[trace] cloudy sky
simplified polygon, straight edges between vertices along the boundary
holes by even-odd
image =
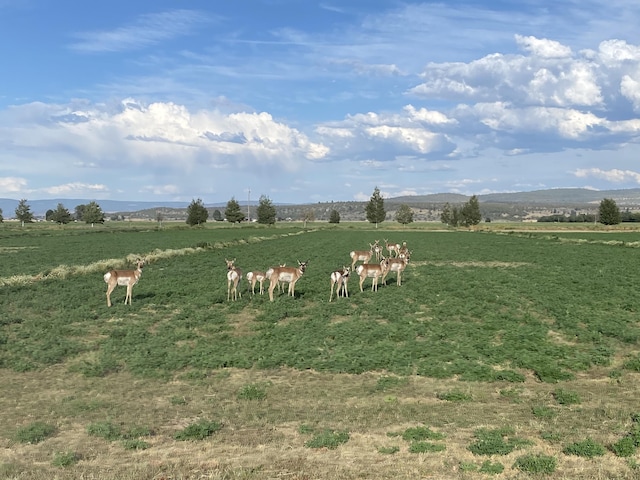
[[[106,2],[70,0],[0,0],[0,197],[32,200],[49,198],[184,201],[200,198],[206,203],[267,196],[275,203],[305,203],[369,199],[376,185],[385,197],[451,192],[469,195],[566,187],[616,189],[640,187],[640,2],[628,0],[477,0],[440,2],[379,0],[238,0],[223,2],[204,0],[113,0]]]

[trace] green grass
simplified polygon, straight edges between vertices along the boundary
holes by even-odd
[[[182,228],[78,229],[26,232],[0,231],[0,374],[10,379],[1,405],[8,416],[0,425],[6,433],[37,418],[60,427],[44,436],[51,444],[46,461],[1,460],[0,473],[8,478],[52,464],[51,451],[71,451],[84,460],[91,450],[80,441],[67,447],[61,433],[78,424],[93,449],[105,449],[105,439],[125,455],[147,454],[178,440],[206,440],[207,448],[242,438],[246,456],[276,444],[280,448],[365,448],[370,455],[393,455],[397,446],[385,444],[384,432],[395,431],[406,441],[402,449],[445,460],[430,468],[443,476],[442,463],[473,465],[477,473],[497,474],[501,464],[464,463],[464,455],[505,455],[520,449],[525,454],[505,471],[548,472],[556,457],[536,458],[534,449],[542,444],[561,456],[589,459],[589,444],[573,442],[576,431],[589,430],[607,462],[625,461],[608,467],[621,478],[631,473],[630,459],[640,442],[635,422],[628,428],[638,371],[638,310],[632,294],[640,274],[628,266],[638,233],[615,233],[615,243],[606,242],[606,234],[501,234],[489,232],[385,231],[359,226],[351,228]],[[382,238],[407,242],[413,253],[400,288],[390,279],[376,292],[358,290],[357,281],[350,280],[350,298],[328,303],[329,273],[348,262],[348,252]],[[296,297],[250,296],[243,278],[241,300],[227,303],[225,258],[234,258],[243,271],[309,259],[309,267],[296,286]],[[107,309],[102,275],[110,262],[125,262],[139,254],[151,258],[133,292],[133,305],[123,305],[124,290],[114,290],[114,306]],[[221,477],[259,478],[259,473],[239,470],[220,458]],[[22,433],[29,449],[37,449],[38,431]],[[283,471],[305,471],[310,465],[289,465],[270,458]],[[34,379],[54,375],[47,394]],[[79,465],[60,457],[57,467],[76,469]],[[185,476],[183,469],[165,475]],[[33,478],[48,478],[44,471]]]

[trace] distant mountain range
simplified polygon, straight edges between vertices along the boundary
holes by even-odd
[[[521,192],[485,194],[477,196],[480,204],[506,204],[536,207],[535,206],[551,208],[593,208],[604,198],[614,199],[620,208],[640,208],[640,189],[600,190],[602,191],[580,188],[563,188]],[[114,200],[99,200],[97,202],[105,213],[126,213],[158,209],[186,209],[190,202],[123,201]],[[385,198],[385,203],[390,205],[405,204],[418,207],[426,205],[461,204],[469,200],[469,196],[451,193],[441,193],[426,195]],[[87,204],[93,200],[81,199],[48,199],[44,200],[26,200],[36,218],[44,216],[48,210],[55,210],[60,203],[72,213],[77,205]],[[0,208],[5,219],[12,218],[20,201],[15,199],[0,198]],[[212,204],[205,203],[205,207],[223,209],[228,205],[226,201]],[[247,206],[247,202],[237,201],[242,206]],[[275,206],[287,205],[278,203],[272,199]],[[365,202],[338,202],[342,204],[349,203],[367,203]],[[259,202],[251,202],[252,207]],[[288,205],[291,209],[297,205]],[[304,203],[297,207],[304,208]],[[308,204],[317,207],[319,204]],[[330,206],[332,201],[325,204]]]

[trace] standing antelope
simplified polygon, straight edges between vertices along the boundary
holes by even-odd
[[[330,298],[329,302],[331,302],[333,297],[334,289],[334,285],[336,286],[335,290],[338,298],[341,296],[348,297],[348,290],[347,286],[350,274],[350,270],[349,267],[343,266],[343,268],[335,271],[331,273],[330,277],[331,281],[331,291]]]
[[[270,280],[272,272],[273,272],[275,267],[271,267],[266,271],[265,275],[267,280]],[[278,281],[278,287],[279,293],[283,293],[284,291],[284,281]],[[284,264],[279,264],[279,267],[286,267],[286,263],[282,263]]]
[[[375,254],[376,259],[378,262],[381,261],[382,251],[383,251],[382,246],[379,245],[379,240],[375,240],[373,244],[369,244],[371,248]]]
[[[227,265],[228,295],[228,302],[232,297],[235,301],[239,296],[241,299],[241,292],[238,291],[238,285],[242,277],[242,271],[234,265],[236,259],[234,258],[233,260],[229,260],[225,259]]]
[[[255,295],[255,286],[256,282],[259,282],[259,293],[261,296],[264,292],[263,283],[266,278],[266,274],[263,272],[254,270],[254,271],[247,272],[246,276],[252,295]]]
[[[410,256],[409,251],[405,255],[398,258],[390,258],[386,260],[387,266],[381,280],[384,285],[386,277],[390,272],[396,272],[397,278],[397,285],[401,287],[401,276],[406,267],[409,262]]]
[[[396,257],[398,256],[400,248],[400,245],[396,243],[397,244],[390,244],[387,239],[384,239],[385,245],[385,247],[387,250],[389,257],[393,256]]]
[[[356,261],[361,261],[364,263],[368,263],[372,257],[374,252],[373,251],[373,247],[371,247],[369,251],[363,250],[359,251],[355,250],[350,252],[350,257],[352,260],[351,268],[352,272],[355,268]]]
[[[266,274],[270,281],[268,292],[269,292],[270,301],[273,301],[273,289],[281,282],[289,282],[288,295],[294,296],[295,284],[304,273],[309,262],[310,261],[300,262],[298,259],[298,267],[273,267],[268,270]]]
[[[128,300],[130,306],[132,301],[132,290],[134,285],[137,284],[142,274],[142,269],[144,265],[144,261],[138,259],[137,264],[137,269],[133,270],[111,270],[105,274],[103,277],[108,286],[106,295],[108,308],[112,305],[111,303],[110,296],[114,289],[119,285],[127,285],[127,291],[124,303],[126,305]]]
[[[408,250],[407,243],[406,241],[403,241],[402,245],[399,249],[398,252],[398,256],[401,257],[405,257],[409,255],[410,255],[410,251]]]
[[[360,289],[363,293],[363,284],[366,278],[372,278],[372,291],[377,291],[378,287],[378,281],[384,274],[386,270],[387,266],[387,260],[382,256],[382,261],[378,263],[369,264],[367,263],[359,265],[356,271],[360,278]]]

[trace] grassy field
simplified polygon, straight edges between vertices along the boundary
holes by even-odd
[[[531,478],[636,479],[640,471],[639,330],[636,294],[640,232],[626,227],[605,231],[595,224],[582,231],[559,230],[553,225],[484,224],[477,231],[445,231],[439,224],[384,225],[377,229],[368,224],[280,224],[276,227],[211,225],[201,228],[137,223],[126,225],[0,227],[0,479],[94,478],[107,479],[296,479]],[[392,273],[376,293],[367,279],[362,293],[355,277],[349,281],[350,296],[329,302],[330,272],[350,263],[349,252],[383,239],[407,243],[413,254],[399,288]],[[228,303],[225,257],[246,271],[309,260],[309,267],[296,286],[296,297],[251,295],[243,279],[240,300]],[[124,306],[125,287],[115,288],[112,308],[106,307],[104,271],[131,265],[139,257],[147,261],[141,281],[133,290],[133,304]]]

